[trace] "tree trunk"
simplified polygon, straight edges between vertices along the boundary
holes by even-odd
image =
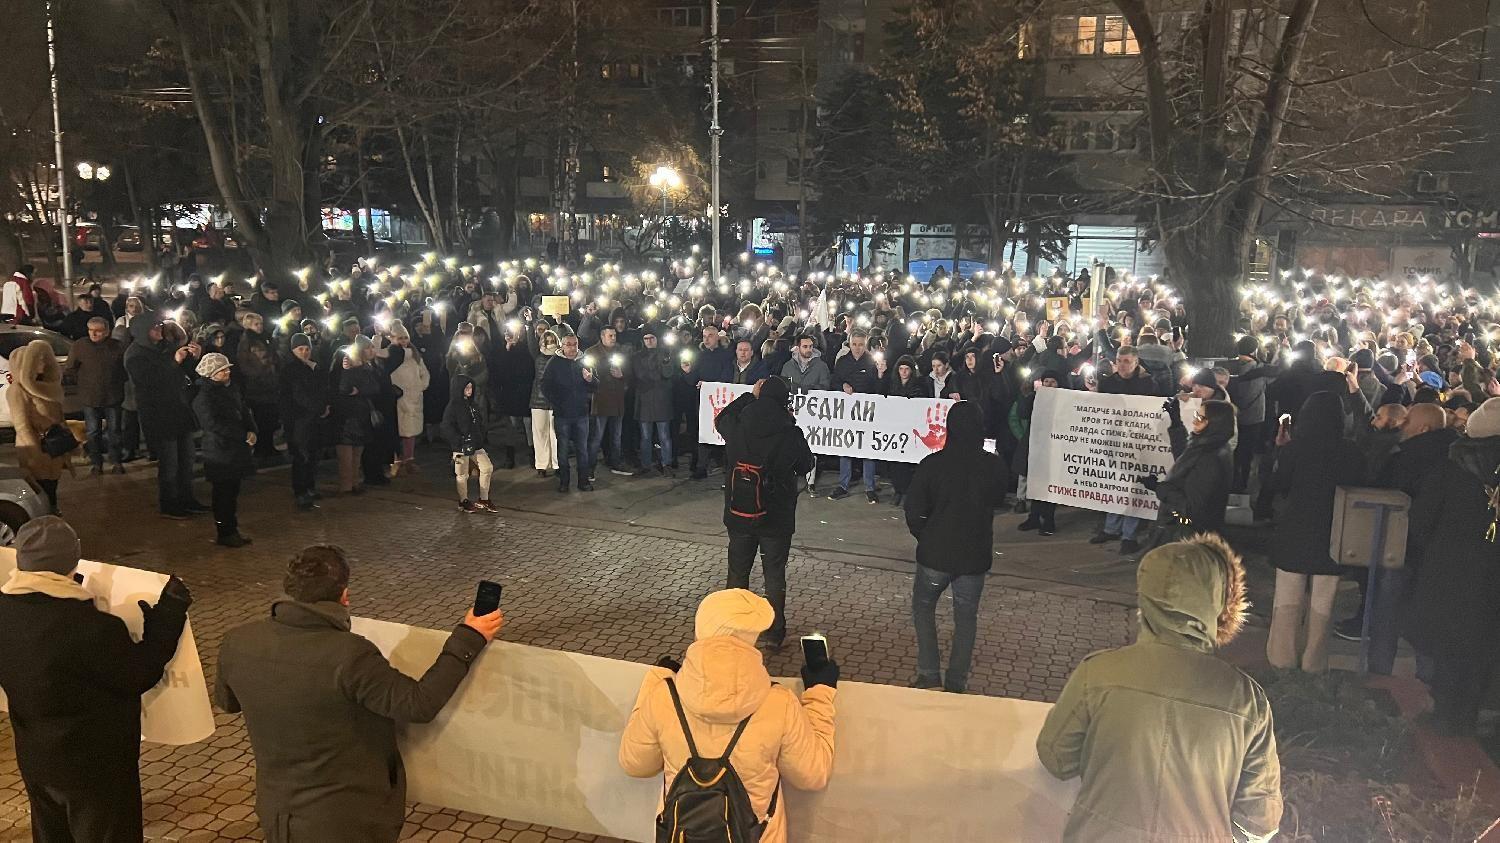
[[[1210,219],[1180,230],[1179,235],[1166,242],[1166,258],[1174,282],[1189,315],[1186,352],[1195,357],[1232,357],[1238,319],[1237,303],[1241,300],[1236,290],[1243,277],[1244,240],[1227,227],[1216,225]],[[1191,283],[1182,283],[1177,279],[1191,279]]]

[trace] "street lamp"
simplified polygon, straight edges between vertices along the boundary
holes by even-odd
[[[53,0],[45,0],[46,31],[53,118],[54,151],[58,193],[58,223],[61,236],[62,252],[61,256],[64,294],[68,301],[72,302],[72,289],[73,269],[70,250],[67,246],[69,239],[67,216],[66,183],[64,167],[63,137],[60,116],[59,82],[57,70],[56,45],[56,28],[53,10]]]
[[[81,161],[76,166],[76,172],[81,179],[91,181],[105,181],[109,179],[111,175],[111,169],[106,165],[85,161]]]
[[[661,191],[662,201],[662,214],[664,221],[668,213],[668,191],[681,188],[683,182],[681,177],[675,169],[666,165],[660,165],[649,179],[650,184]]]

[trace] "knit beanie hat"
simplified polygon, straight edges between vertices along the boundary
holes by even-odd
[[[29,521],[21,527],[16,536],[14,544],[17,566],[20,571],[49,572],[66,575],[75,569],[81,556],[81,545],[75,530],[59,516],[47,515]]]
[[[1357,350],[1352,354],[1351,359],[1355,366],[1360,370],[1372,370],[1374,367],[1374,354],[1370,349],[1362,348]]]
[[[219,372],[233,367],[227,357],[220,353],[208,353],[203,356],[198,363],[195,370],[200,377],[211,378]]]
[[[1201,368],[1192,377],[1192,384],[1197,386],[1218,387],[1216,376],[1213,370],[1209,368]]]
[[[311,347],[311,341],[309,336],[305,333],[300,332],[293,335],[290,340],[290,348],[294,350],[300,347]]]
[[[709,594],[700,604],[695,617],[695,639],[700,641],[715,636],[734,636],[753,644],[760,633],[770,628],[775,616],[773,608],[765,598],[746,589],[726,589]]]
[[[294,300],[284,300],[281,305],[281,311],[284,315],[289,314],[292,310],[302,308],[298,301]]]
[[[787,381],[779,376],[771,376],[762,385],[759,398],[776,404],[785,405],[789,399],[790,391]]]
[[[1500,436],[1500,398],[1490,398],[1470,414],[1464,433],[1471,438],[1482,438],[1496,436]]]
[[[1442,391],[1445,387],[1442,376],[1436,372],[1432,371],[1422,371],[1419,376],[1420,381],[1435,390]]]

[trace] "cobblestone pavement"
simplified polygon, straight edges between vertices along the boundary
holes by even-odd
[[[693,611],[704,594],[723,585],[725,551],[712,523],[677,537],[632,532],[601,520],[556,512],[556,491],[528,470],[497,472],[497,481],[514,480],[494,495],[498,503],[516,508],[494,516],[456,513],[441,462],[429,461],[426,475],[357,497],[330,497],[312,514],[294,511],[284,472],[265,472],[247,484],[241,503],[242,530],[256,543],[234,552],[212,545],[210,521],[173,522],[156,517],[154,469],[137,463],[126,478],[65,480],[60,495],[65,513],[82,535],[85,557],[181,574],[197,595],[191,618],[211,684],[220,641],[226,629],[263,616],[278,589],[285,561],[296,549],[313,542],[341,543],[355,559],[351,598],[355,614],[433,628],[447,628],[460,619],[480,577],[504,582],[508,641],[644,662],[681,651],[691,640]],[[1087,653],[1128,640],[1132,610],[1011,578],[994,578],[983,595],[971,692],[1051,701],[1073,667]],[[846,679],[904,685],[915,672],[915,646],[908,617],[910,573],[850,563],[851,557],[794,552],[789,574],[791,633],[819,629],[831,636]],[[161,841],[260,840],[254,815],[254,762],[240,716],[219,715],[217,734],[209,742],[183,747],[145,746],[142,767],[147,839]],[[404,840],[445,841],[505,840],[528,843],[593,837],[423,805],[411,805]],[[8,719],[0,719],[0,840],[29,839],[26,799],[16,768]],[[852,534],[890,513],[852,506],[840,512]],[[793,674],[801,657],[794,646],[768,659],[772,673]],[[641,483],[641,495],[658,494],[669,486],[666,480],[601,477],[601,482]],[[940,607],[940,633],[951,634],[948,607]],[[701,520],[712,507],[699,506],[682,516]],[[550,513],[528,504],[532,497],[549,501]]]

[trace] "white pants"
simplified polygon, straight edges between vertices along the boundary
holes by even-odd
[[[1305,612],[1306,639],[1300,660],[1301,670],[1308,672],[1324,672],[1328,665],[1328,640],[1331,622],[1331,615],[1339,577],[1328,575],[1306,575],[1277,570],[1271,624],[1267,645],[1267,658],[1272,666],[1285,669],[1298,666],[1297,640]],[[1311,600],[1307,599],[1309,579],[1311,583]]]
[[[1023,501],[1027,500],[1027,492],[1028,488],[1026,475],[1018,475],[1017,501]]]
[[[532,438],[535,468],[539,470],[556,470],[558,466],[558,445],[553,423],[553,415],[551,410],[531,409],[532,427]]]
[[[470,455],[454,452],[453,459],[457,490],[460,501],[469,500],[469,477],[472,471],[477,472],[479,481],[479,491],[478,500],[488,500],[489,496],[493,469],[492,463],[486,451],[481,449]]]

